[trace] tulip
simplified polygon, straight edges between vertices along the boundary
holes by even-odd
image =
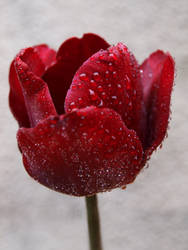
[[[140,66],[134,56],[122,42],[112,47],[102,38],[94,34],[85,34],[81,39],[74,37],[67,40],[62,44],[57,52],[45,45],[34,46],[22,50],[14,59],[11,65],[9,78],[10,86],[10,93],[9,98],[11,110],[20,127],[17,134],[18,145],[23,157],[23,163],[28,174],[40,183],[58,192],[76,196],[91,196],[97,193],[111,190],[118,187],[124,187],[128,184],[133,182],[152,154],[162,142],[167,132],[170,110],[170,101],[174,78],[174,61],[170,54],[159,50],[151,54]]]

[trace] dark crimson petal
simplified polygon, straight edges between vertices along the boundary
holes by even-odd
[[[142,155],[143,155],[141,143],[133,130],[128,130],[121,118],[115,111],[108,109],[101,109],[94,107],[77,110],[63,116],[53,116],[41,122],[34,128],[21,128],[18,132],[17,138],[19,146],[23,154],[23,161],[26,169],[31,176],[42,184],[50,188],[63,193],[79,196],[90,195],[126,185],[127,184],[133,182],[141,167]]]
[[[26,63],[22,61],[20,57],[18,56],[15,60],[15,64],[14,62],[15,67],[21,87],[24,98],[25,104],[30,122],[31,127],[36,125],[39,121],[46,118],[51,115],[56,115],[56,111],[50,95],[49,92],[48,88],[46,84],[41,78],[37,77],[34,73],[30,71],[30,69]]]
[[[86,33],[88,34],[84,34],[82,38],[73,37],[69,39],[66,40],[60,47],[57,53],[57,59],[60,60],[72,61],[78,64],[78,67],[86,60],[92,55],[101,49],[106,49],[110,46],[104,39],[97,35],[92,33]]]
[[[101,49],[105,49],[110,46],[105,40],[98,36],[94,34],[85,34],[81,39],[74,37],[67,40],[63,43],[57,53],[57,62],[52,66],[48,68],[43,77],[44,81],[47,82],[48,86],[56,108],[57,112],[60,114],[64,113],[64,103],[66,94],[71,84],[74,75],[77,70],[82,64],[86,60],[92,55]]]
[[[128,50],[126,46],[120,43],[116,46],[113,46],[106,50],[98,52],[87,60],[79,69],[75,75],[71,87],[66,95],[65,108],[66,112],[70,112],[75,108],[81,108],[93,105],[99,107],[107,107],[113,109],[121,115],[127,127],[135,130],[141,138],[141,125],[142,103],[142,87],[140,83],[140,73],[138,69],[138,65],[133,55]]]
[[[20,57],[23,62],[28,65],[30,71],[31,71],[37,76],[41,77],[45,70],[45,66],[42,61],[36,49],[32,47],[31,47],[24,49],[19,53],[17,57]]]
[[[56,62],[56,51],[50,48],[45,44],[40,44],[42,45],[33,46],[35,52],[36,50],[39,56],[46,68],[50,66],[54,63]]]
[[[11,110],[13,114],[18,122],[20,127],[24,126],[25,127],[30,127],[30,124],[29,119],[25,105],[24,99],[22,91],[18,77],[14,66],[15,60],[16,59],[14,59],[11,65],[9,75],[10,91],[9,98],[9,102]],[[28,66],[30,71],[32,71],[35,75],[40,76],[44,73],[45,68],[51,64],[49,60],[54,60],[54,51],[48,48],[47,45],[38,45],[38,46],[26,48],[26,49],[21,50],[17,57],[20,57],[22,61],[26,63]]]
[[[30,127],[30,124],[29,119],[25,105],[24,99],[22,91],[14,65],[14,60],[11,64],[10,68],[9,77],[10,89],[9,98],[9,102],[10,108],[15,118],[18,122],[20,127]]]
[[[164,138],[167,131],[168,121],[170,113],[170,103],[171,95],[174,79],[174,61],[170,54],[159,50],[151,54],[149,58],[144,61],[140,68],[142,73],[142,78],[141,76],[144,92],[144,100],[146,108],[147,116],[147,124],[146,131],[147,131],[145,148],[147,149],[148,154],[151,154],[161,143]]]

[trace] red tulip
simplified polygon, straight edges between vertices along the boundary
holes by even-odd
[[[155,149],[161,144],[167,131],[170,109],[170,101],[174,77],[174,62],[170,54],[159,50],[150,55],[140,66],[133,55],[124,44],[119,43],[115,46],[111,46],[96,34],[86,34],[80,39],[73,37],[63,43],[57,53],[46,45],[40,45],[24,49],[16,56],[11,65],[9,78],[10,84],[10,108],[20,127],[17,136],[19,147],[22,153],[24,165],[29,175],[45,186],[63,193],[79,196],[90,195],[126,185],[134,181],[137,175],[144,166],[147,160]]]

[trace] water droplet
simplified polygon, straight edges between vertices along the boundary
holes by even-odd
[[[110,72],[107,70],[105,73],[106,77],[108,77]]]
[[[114,53],[110,53],[109,55],[111,59],[116,60],[117,60],[117,58],[115,54]]]
[[[110,98],[114,99],[117,99],[117,96],[113,96]]]
[[[81,104],[83,104],[83,100],[80,96],[78,99],[78,103]]]
[[[102,86],[100,84],[97,88],[99,92],[102,92],[103,90]]]
[[[71,89],[73,90],[77,89],[77,86],[76,85],[72,85]]]
[[[132,102],[129,102],[128,105],[131,110],[132,107]]]
[[[105,56],[102,54],[100,54],[99,57],[100,60],[103,60]]]
[[[110,62],[108,63],[109,67],[108,67],[110,71],[113,71],[114,67],[113,69],[113,66],[112,62]]]
[[[80,90],[82,88],[82,84],[80,83],[78,83],[77,86]]]
[[[97,86],[97,84],[93,79],[90,81],[90,85],[94,88],[98,87]]]
[[[100,76],[99,72],[94,72],[93,75],[94,80],[96,81],[100,81],[101,80],[101,76]]]
[[[89,88],[90,97],[91,95],[91,100],[95,101],[99,98],[98,97],[94,91],[90,89]]]
[[[117,72],[115,71],[113,71],[112,76],[113,74],[113,78],[115,78],[117,76]]]
[[[76,107],[75,102],[71,102],[70,104],[70,108],[73,109],[77,108]]]
[[[103,105],[103,101],[101,99],[100,102],[98,105],[98,107],[102,107]]]
[[[118,104],[118,101],[117,96],[111,96],[112,99],[114,104]]]
[[[104,92],[101,93],[103,99],[106,99],[107,97],[106,93]]]
[[[85,73],[81,73],[79,77],[80,80],[84,81],[88,81],[88,77]]]

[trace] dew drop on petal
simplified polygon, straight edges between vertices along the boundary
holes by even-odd
[[[76,107],[75,102],[71,102],[70,104],[70,108],[73,109],[77,108]]]
[[[103,90],[102,86],[100,84],[97,88],[99,92],[102,92]]]
[[[87,81],[88,80],[88,76],[84,73],[82,73],[81,75],[80,73],[79,79],[83,81]]]
[[[101,76],[100,76],[99,72],[94,72],[93,75],[93,79],[96,81],[100,81],[101,80]]]
[[[79,97],[78,100],[79,104],[83,104],[83,99]]]
[[[101,99],[100,102],[98,105],[98,107],[102,107],[103,105],[103,101]]]
[[[113,71],[112,75],[114,79],[117,75],[117,72],[115,71]]]
[[[97,86],[97,83],[92,79],[90,82],[90,86],[94,88],[98,87]]]
[[[94,91],[90,89],[89,90],[90,95],[91,99],[91,100],[95,101],[99,98],[98,97]]]
[[[114,63],[110,62],[108,63],[109,67],[108,67],[110,71],[113,71],[113,64]]]

